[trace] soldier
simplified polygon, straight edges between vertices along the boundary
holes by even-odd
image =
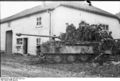
[[[41,50],[41,46],[39,44],[37,47],[37,56],[39,57],[39,61],[42,62],[43,62],[45,57]]]
[[[109,45],[113,48],[115,45],[114,40],[113,42],[112,32],[110,31],[108,35],[109,41]]]
[[[81,41],[82,35],[82,28],[80,23],[79,26],[77,30],[76,31],[76,39],[79,41]]]
[[[83,21],[81,21],[79,25],[80,29],[80,32],[79,32],[81,35],[79,37],[81,41],[84,41],[84,37],[85,29],[85,22]]]
[[[89,24],[86,24],[85,31],[84,35],[85,33],[84,37],[85,35],[84,39],[85,38],[84,40],[86,41],[89,41]]]
[[[66,42],[69,38],[69,28],[70,26],[67,22],[66,25],[67,26],[66,29],[66,35],[65,40]]]
[[[73,36],[74,38],[73,34],[75,31],[76,30],[74,25],[72,23],[71,25],[67,25],[66,32],[66,36],[65,40],[68,41],[70,41],[74,39]]]
[[[100,35],[99,30],[100,30],[98,25],[96,25],[92,28],[94,28],[93,37],[94,35],[94,41],[99,41],[100,39],[99,33]]]
[[[81,29],[77,28],[75,33],[75,37],[78,42],[80,39],[79,35],[82,35],[80,34],[80,30]]]
[[[69,23],[66,23],[66,32],[69,32],[69,25],[70,27]]]
[[[97,31],[95,27],[93,26],[95,25],[92,25],[90,26],[91,30],[90,28],[91,34],[91,41],[95,41],[97,36]]]
[[[99,25],[98,29],[97,33],[98,31],[98,36],[97,41],[101,41],[102,38],[103,40],[103,34],[102,29]]]
[[[73,43],[75,40],[75,36],[76,32],[75,34],[76,30],[76,28],[72,23],[71,26],[71,39],[70,39]]]
[[[104,30],[102,30],[101,33],[102,39],[106,40],[108,36],[107,32]]]
[[[73,34],[76,30],[76,28],[72,23],[71,25],[71,31]]]
[[[112,39],[113,39],[112,34],[112,32],[110,30],[108,37]]]
[[[93,27],[89,26],[89,34],[88,32],[89,36],[88,37],[89,41],[92,41],[92,28]]]
[[[96,31],[97,27],[94,23],[93,26],[92,24],[89,28],[89,40],[91,41],[95,41],[96,39],[95,40],[96,33],[97,29]]]
[[[85,37],[85,27],[83,25],[81,32],[82,30],[81,37],[81,41],[84,41]]]
[[[117,43],[117,48],[119,49],[118,53],[119,52],[120,55],[120,39],[119,39]]]

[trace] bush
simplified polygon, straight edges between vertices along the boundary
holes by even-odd
[[[50,43],[51,45],[50,41],[48,41],[42,44],[42,49],[41,47],[42,51],[43,52],[50,52]]]
[[[41,48],[43,53],[51,53],[52,52],[53,54],[53,49],[55,53],[59,53],[60,48],[62,47],[63,43],[59,41],[53,41],[55,42],[49,41],[46,42],[41,45],[43,47]]]

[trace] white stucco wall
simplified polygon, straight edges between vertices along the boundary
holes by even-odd
[[[2,32],[1,37],[1,49],[4,50],[5,50],[5,39],[6,41],[5,36],[7,35],[5,35],[7,30],[13,30],[13,48],[12,46],[13,50],[12,49],[13,53],[23,53],[23,52],[22,48],[20,51],[17,51],[16,46],[17,45],[16,42],[17,42],[16,39],[19,38],[23,38],[27,37],[28,39],[28,53],[33,54],[37,53],[36,52],[36,38],[38,37],[23,36],[20,37],[16,36],[16,33],[32,34],[39,35],[49,35],[49,14],[47,13],[40,13],[42,14],[38,14],[27,17],[13,21],[11,23],[11,27],[8,27],[8,23],[1,24],[1,32],[2,30],[1,34]],[[36,18],[38,17],[42,17],[42,23],[41,27],[42,26],[41,28],[37,28],[36,22],[37,24]],[[44,42],[48,40],[50,38],[43,38],[42,37],[41,42]]]
[[[116,38],[120,38],[120,24],[117,19],[112,18],[104,16],[94,14],[73,9],[64,7],[60,6],[62,7],[58,7],[50,14],[52,14],[51,17],[52,17],[51,20],[52,34],[56,35],[58,36],[61,32],[65,32],[66,28],[66,24],[64,23],[69,23],[69,24],[73,23],[77,28],[79,23],[79,21],[80,23],[82,19],[83,20],[90,24],[97,24],[101,23],[104,24],[108,24],[109,26],[109,30],[113,32],[113,37]],[[20,37],[16,36],[16,33],[33,34],[45,35],[49,35],[49,28],[50,22],[49,20],[50,16],[48,12],[44,12],[46,13],[41,13],[37,14],[27,17],[25,17],[21,19],[16,20],[11,22],[11,27],[8,27],[8,23],[1,24],[1,49],[4,50],[5,50],[6,31],[9,30],[13,30],[13,51],[12,49],[13,53],[19,52],[17,53],[23,53],[23,51],[22,49],[18,52],[16,48],[16,39]],[[25,36],[21,36],[21,38],[23,38],[27,37],[28,39],[28,53],[35,55],[36,53],[36,37]],[[36,21],[37,23],[36,18],[38,17],[42,17],[42,28],[36,28]],[[40,41],[44,42],[48,40],[50,38],[42,38],[42,40]]]
[[[98,24],[102,23],[100,24],[105,24],[109,25],[109,30],[113,32],[113,37],[116,38],[120,38],[120,24],[118,20],[114,18],[103,16],[95,14],[82,11],[78,10],[65,7],[61,7],[63,6],[56,8],[53,13],[54,17],[53,15],[53,20],[52,20],[54,24],[53,24],[52,28],[53,26],[53,31],[55,35],[59,35],[61,31],[62,32],[65,32],[66,28],[66,24],[64,23],[69,23],[69,24],[73,23],[77,28],[78,26],[78,25],[81,21],[82,20],[83,20],[90,24]]]
[[[5,41],[6,37],[5,39],[6,33],[5,33],[7,26],[6,22],[5,24],[0,25],[1,27],[1,35],[0,33],[1,37],[0,35],[1,39],[0,37],[1,43],[1,50],[5,50]]]

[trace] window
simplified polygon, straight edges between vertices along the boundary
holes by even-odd
[[[8,27],[11,27],[11,22],[8,22]]]
[[[108,25],[103,24],[103,26],[102,24],[103,30],[109,30],[109,29]]]
[[[41,27],[42,23],[41,20],[43,19],[41,17],[37,17],[36,21],[37,20],[36,26],[37,24],[37,27]]]
[[[40,45],[41,41],[41,38],[37,38],[36,41],[37,46]]]
[[[109,25],[103,24],[99,24],[102,29],[105,30],[109,30]]]
[[[107,24],[106,26],[106,30],[109,30],[109,26]]]
[[[22,44],[22,38],[17,38],[17,44]]]

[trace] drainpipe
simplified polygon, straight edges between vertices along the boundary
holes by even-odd
[[[51,13],[53,9],[48,9],[49,17],[49,35],[52,36],[52,32],[51,19]],[[51,47],[50,51],[51,53],[55,53],[55,49],[54,40],[53,38],[49,37],[49,39],[51,42],[50,49]]]
[[[1,31],[1,26],[0,27],[0,53],[1,51],[1,38],[2,40],[1,35],[2,29]],[[0,24],[1,25],[1,22]]]
[[[91,1],[89,0],[85,0],[85,4],[86,3],[90,6],[92,6]]]
[[[49,17],[49,35],[51,36],[52,35],[52,31],[51,22],[51,10],[53,9],[48,9]],[[50,37],[50,39],[51,39],[51,38]]]

